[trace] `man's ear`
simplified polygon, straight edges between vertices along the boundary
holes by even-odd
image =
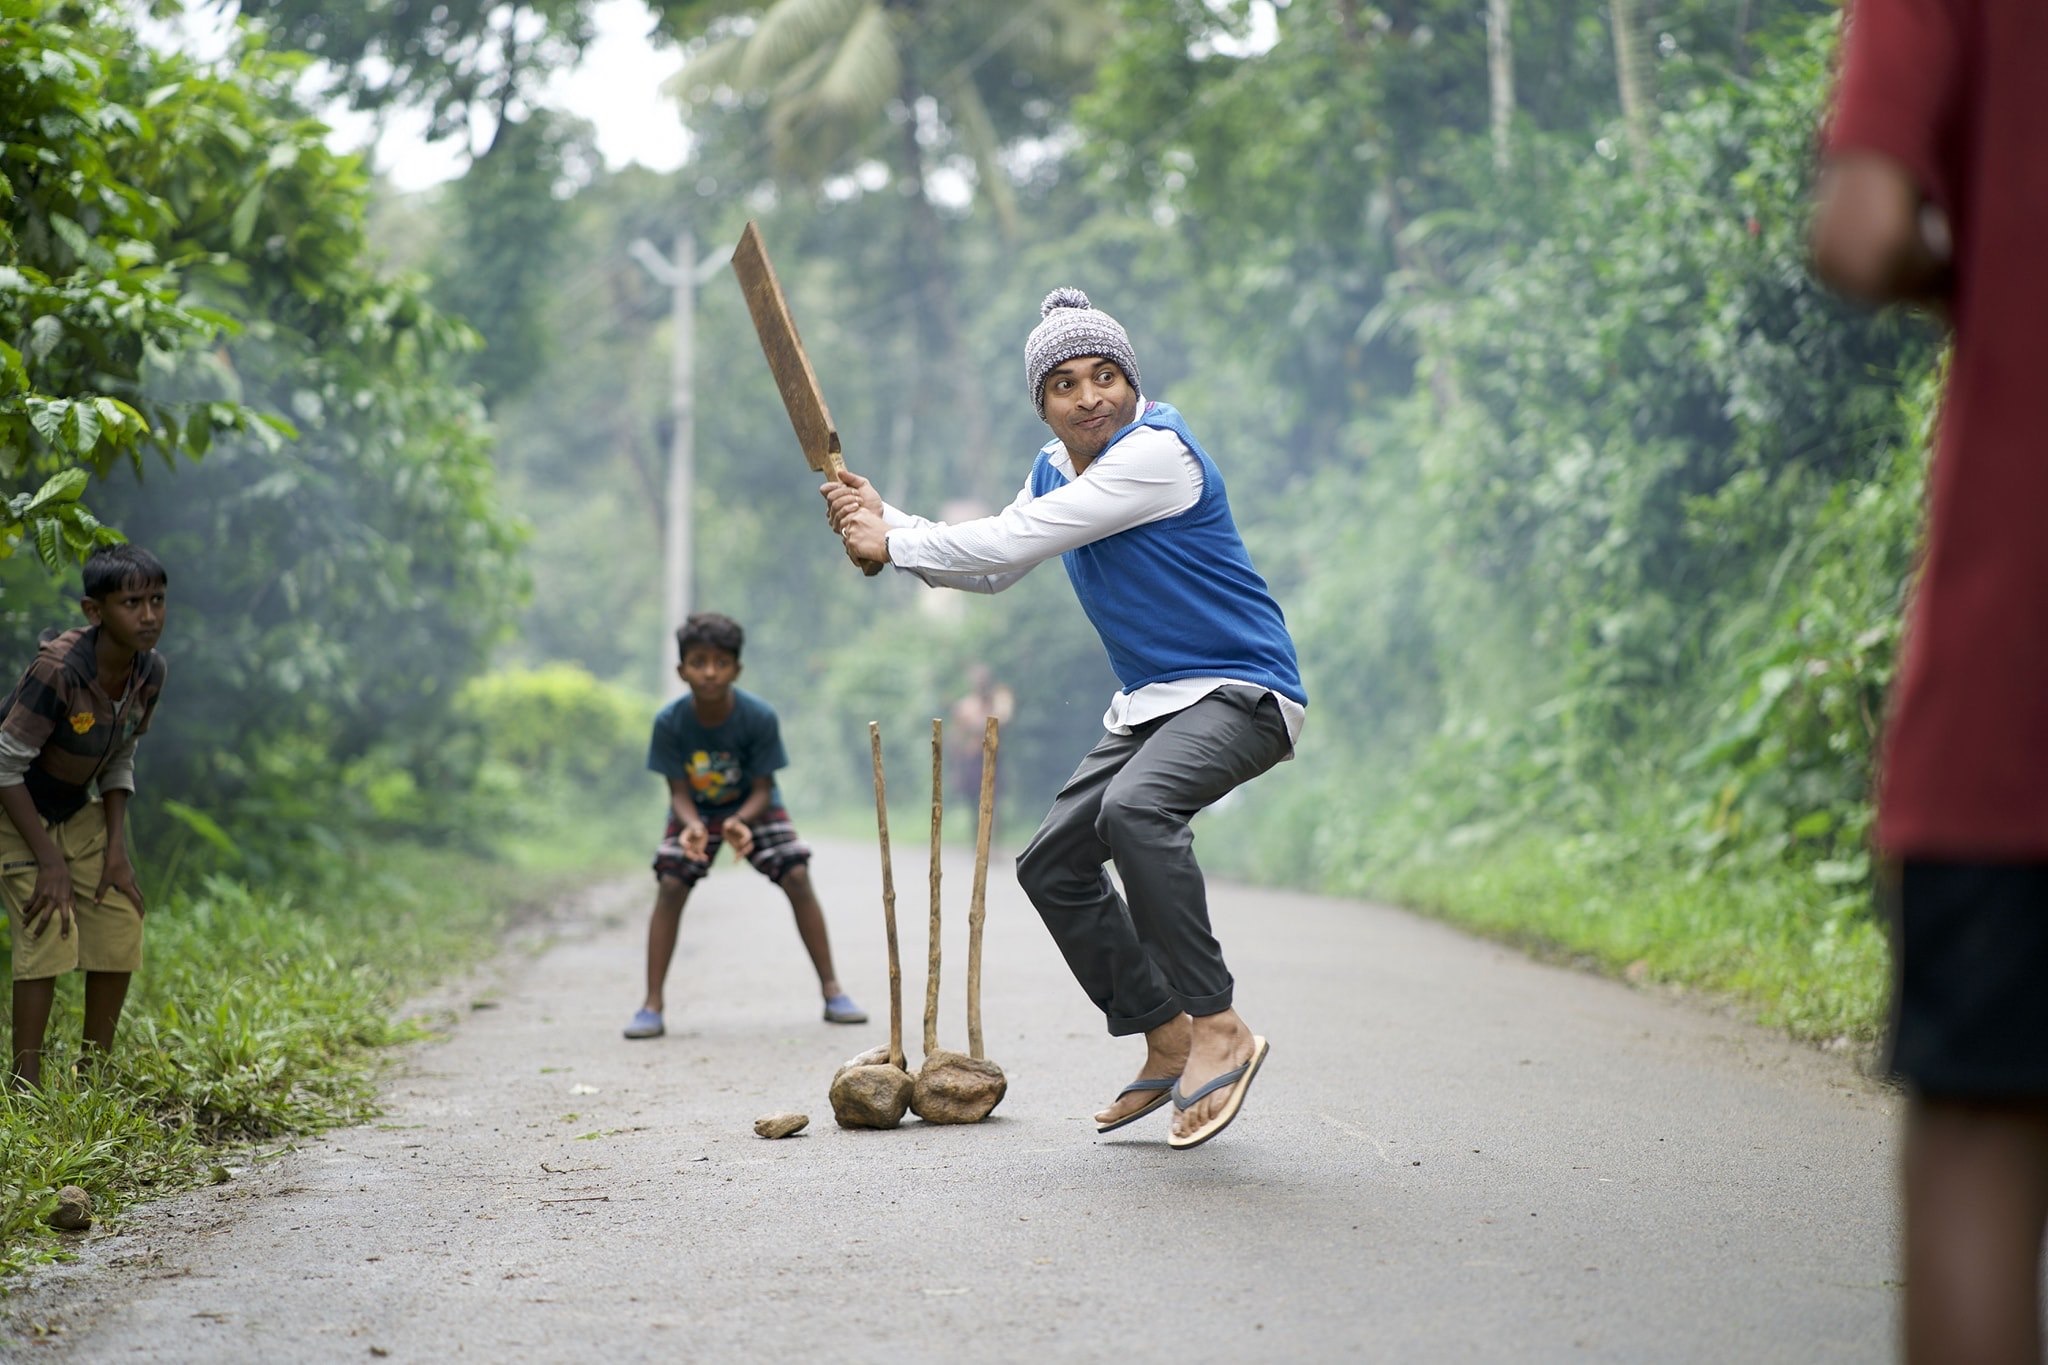
[[[102,618],[99,600],[89,596],[80,598],[80,608],[89,623],[93,625],[101,624]]]
[[[736,659],[733,677],[735,682],[743,671],[744,665],[740,661]]]
[[[687,677],[683,664],[679,662],[675,667],[674,671],[679,680],[687,681]]]

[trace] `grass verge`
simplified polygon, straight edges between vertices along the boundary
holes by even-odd
[[[0,1086],[0,1276],[63,1255],[67,1240],[43,1223],[64,1184],[87,1189],[101,1218],[139,1199],[229,1178],[224,1162],[240,1153],[373,1115],[380,1049],[421,1036],[419,1025],[396,1017],[406,995],[487,955],[514,917],[583,883],[593,868],[624,868],[617,822],[596,822],[490,857],[394,844],[323,870],[317,889],[279,893],[219,877],[152,910],[147,923],[147,967],[136,977],[114,1051],[87,1071],[79,1068],[79,977],[61,982],[45,1055],[45,1089],[20,1094]]]
[[[1830,898],[1806,873],[1790,868],[1696,870],[1683,856],[1648,843],[1635,843],[1620,851],[1587,849],[1588,841],[1525,836],[1457,858],[1410,864],[1380,879],[1381,896],[1549,956],[1565,956],[1637,982],[1663,982],[1730,998],[1759,1022],[1805,1040],[1867,1042],[1877,1037],[1885,1005],[1889,956],[1885,932],[1861,899]]]

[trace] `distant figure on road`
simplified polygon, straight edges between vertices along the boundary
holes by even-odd
[[[1076,288],[1049,294],[1025,347],[1027,394],[1055,436],[1036,455],[1023,489],[1003,513],[953,525],[927,522],[886,506],[867,480],[851,473],[823,488],[830,522],[859,557],[896,564],[934,586],[997,593],[1045,560],[1059,556],[1122,684],[1104,718],[1105,734],[1072,775],[1018,861],[1018,878],[1114,1037],[1144,1033],[1148,1048],[1137,1077],[1097,1117],[1099,1132],[1119,1128],[1173,1099],[1172,1147],[1193,1148],[1222,1131],[1235,1118],[1269,1049],[1233,1009],[1234,981],[1210,927],[1203,876],[1193,854],[1192,815],[1292,755],[1307,704],[1291,637],[1234,524],[1221,473],[1174,408],[1142,398],[1137,361],[1124,328]],[[1104,867],[1113,859],[1130,902],[1119,896]]]
[[[39,1086],[43,1046],[58,976],[84,969],[83,1043],[88,1055],[110,1050],[132,975],[141,966],[144,900],[126,845],[125,808],[134,789],[137,742],[150,726],[168,670],[156,647],[165,623],[168,573],[154,555],[130,543],[94,549],[83,565],[81,609],[89,624],[47,638],[0,711],[0,888],[7,908],[13,944],[12,1071],[18,1085]]]
[[[986,721],[993,717],[1000,725],[1007,725],[1015,711],[1015,695],[1008,686],[995,682],[992,671],[985,663],[974,663],[969,670],[970,688],[951,708],[947,727],[948,767],[958,803],[971,812],[978,809],[982,779],[982,748]]]
[[[783,804],[773,774],[788,764],[775,711],[766,703],[733,685],[741,673],[742,628],[728,616],[709,612],[692,614],[676,632],[680,661],[676,671],[690,691],[661,710],[655,717],[647,765],[666,779],[670,790],[668,822],[652,866],[659,884],[648,932],[645,999],[623,1032],[627,1039],[653,1038],[664,1033],[665,983],[679,934],[681,912],[693,886],[705,876],[722,843],[727,843],[787,894],[801,938],[818,975],[826,1022],[855,1024],[868,1018],[836,979],[824,917],[807,872],[812,849],[800,839]]]
[[[1904,1156],[1905,1355],[1913,1362],[2041,1361],[2041,1253],[2048,1222],[2048,533],[2048,255],[2048,92],[2048,4],[2029,0],[1853,0],[1819,188],[1812,242],[1817,273],[1841,292],[1869,303],[1916,302],[1940,311],[1954,327],[1954,346],[1930,483],[1930,524],[1884,742],[1877,839],[1888,860],[1896,962],[1891,1063],[1908,1088]]]

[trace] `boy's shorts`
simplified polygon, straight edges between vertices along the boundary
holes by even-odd
[[[1890,1071],[1917,1092],[1935,1098],[1991,1100],[2048,1099],[2048,865],[1907,860],[1886,895],[1893,931],[1894,984],[1888,1049]]]
[[[754,842],[747,861],[778,885],[791,869],[808,863],[813,851],[798,835],[785,809],[773,806],[757,820],[749,823]],[[707,820],[708,838],[703,859],[691,859],[684,851],[681,841],[683,826],[671,808],[664,836],[652,863],[657,878],[677,878],[688,888],[706,876],[724,841],[717,827]]]
[[[58,916],[51,914],[38,937],[30,938],[22,910],[34,892],[37,876],[36,856],[11,820],[0,815],[0,899],[5,902],[12,936],[12,974],[17,981],[50,978],[81,968],[89,972],[135,972],[142,963],[142,916],[124,893],[110,886],[100,904],[91,902],[104,869],[107,837],[103,805],[94,800],[61,824],[47,827],[68,865],[73,891],[74,924],[70,936],[61,936]]]

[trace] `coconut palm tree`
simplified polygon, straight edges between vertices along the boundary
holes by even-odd
[[[754,18],[720,18],[669,88],[688,103],[738,97],[761,101],[761,128],[773,165],[784,176],[814,187],[834,175],[879,162],[905,193],[908,207],[899,252],[905,294],[916,300],[916,342],[927,355],[959,355],[961,326],[932,177],[941,165],[959,169],[976,205],[991,213],[1006,237],[1017,231],[1017,204],[1001,153],[1016,138],[1046,134],[1091,70],[1099,12],[1084,0],[1036,0],[1009,7],[928,0],[773,0]],[[941,405],[957,416],[960,442],[970,452],[986,449],[989,426],[985,397],[969,366],[947,366],[952,394],[918,393],[899,455],[909,448]]]

